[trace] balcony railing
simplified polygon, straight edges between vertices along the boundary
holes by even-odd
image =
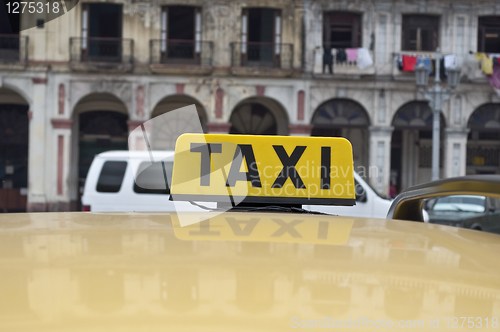
[[[293,44],[283,44],[259,42],[233,42],[231,45],[231,63],[233,67],[264,67],[284,69],[293,69]]]
[[[134,41],[131,39],[107,38],[92,37],[88,38],[76,37],[72,37],[70,40],[70,61],[75,62],[85,62],[108,63],[119,63],[132,64],[134,60]]]
[[[150,40],[150,64],[176,64],[187,65],[208,66],[212,66],[213,56],[213,43],[209,41],[181,40]]]
[[[15,35],[9,34],[0,34],[0,62],[26,62],[28,53],[28,37],[24,36]]]

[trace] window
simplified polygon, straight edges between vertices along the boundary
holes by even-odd
[[[84,3],[82,7],[81,45],[82,59],[90,60],[100,62],[120,62],[122,53],[122,5],[105,3]]]
[[[438,46],[439,22],[439,17],[426,15],[403,15],[402,34],[402,50],[411,51],[435,51]]]
[[[127,165],[127,162],[123,161],[106,161],[103,166],[101,172],[99,176],[96,191],[104,193],[114,193],[119,192],[124,176]]]
[[[480,17],[478,24],[478,44],[477,48],[478,52],[496,53],[500,53],[500,16],[488,16],[486,17]]]
[[[184,62],[181,60],[191,60],[199,57],[201,50],[201,8],[190,6],[162,6],[161,25],[161,44],[162,60],[176,60],[180,63]]]
[[[173,162],[157,162],[152,164],[149,162],[142,162],[139,166],[136,178],[133,189],[135,193],[144,194],[170,194],[170,189],[169,184],[171,181],[173,166]],[[164,175],[163,171],[163,167],[165,168],[165,172],[167,177],[167,183],[165,183]]]
[[[266,65],[273,66],[273,64],[278,65],[281,51],[281,10],[266,8],[245,8],[242,12],[241,50],[242,62],[248,65]]]
[[[328,12],[324,14],[324,44],[334,48],[356,48],[361,46],[361,15],[347,12]]]

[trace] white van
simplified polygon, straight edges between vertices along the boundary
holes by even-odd
[[[163,172],[160,162],[151,167],[149,152],[145,151],[132,152],[126,151],[108,151],[95,156],[87,174],[82,199],[82,210],[103,212],[108,211],[175,211],[174,202],[170,201],[169,188],[162,182]],[[154,157],[158,160],[162,160],[169,184],[172,176],[174,151],[154,151]],[[161,180],[156,183],[149,183],[145,186],[138,186],[135,180],[135,175],[146,169],[149,168],[145,172],[155,172],[154,176],[148,176],[146,180],[154,178]],[[183,211],[203,211],[188,202],[175,202],[178,211],[180,206]],[[216,204],[205,204],[206,206],[215,208]],[[151,188],[157,187],[157,189],[144,189],[144,187]]]
[[[164,183],[156,180],[164,178],[160,163],[148,170],[157,173],[145,178],[154,179],[156,183],[148,183],[144,186],[137,186],[133,175],[138,174],[151,164],[149,152],[110,151],[96,155],[91,165],[86,179],[82,201],[82,210],[87,211],[175,211],[173,202],[169,200],[169,188],[165,189]],[[385,218],[391,204],[391,200],[382,198],[354,171],[357,197],[355,206],[328,206],[304,205],[303,209],[347,216]],[[154,151],[155,160],[163,160],[168,183],[170,182],[173,167],[174,151]],[[184,211],[203,211],[188,202],[176,202],[175,207]],[[216,203],[204,203],[202,205],[212,208],[216,208]],[[144,189],[144,187],[153,188],[157,185],[157,189]]]

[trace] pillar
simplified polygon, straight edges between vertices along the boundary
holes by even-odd
[[[444,178],[462,176],[466,174],[466,164],[467,140],[469,129],[467,128],[445,128],[444,135],[444,158],[443,162],[444,170]]]
[[[46,127],[45,123],[46,105],[46,93],[47,79],[43,78],[32,78],[33,89],[32,87],[33,95],[32,102],[30,106],[30,111],[31,117],[29,125],[28,171],[28,189],[27,212],[43,212],[47,210],[47,199],[45,189],[45,178],[44,174],[45,158],[45,139]]]
[[[312,128],[313,130],[313,125],[303,124],[289,124],[289,135],[292,136],[311,136]]]
[[[70,176],[71,172],[71,154],[72,136],[71,138],[73,120],[69,119],[64,119],[54,118],[51,119],[52,131],[51,143],[53,154],[51,171],[53,169],[53,174],[52,178],[55,185],[50,186],[50,197],[47,208],[48,211],[71,211],[76,209],[76,206],[71,206]]]
[[[231,127],[231,123],[221,123],[209,122],[207,123],[206,124],[207,132],[210,134],[229,134],[230,129]]]
[[[365,172],[365,176],[367,176],[371,185],[380,193],[389,196],[390,178],[391,154],[391,138],[394,127],[369,127],[369,164],[368,168]]]

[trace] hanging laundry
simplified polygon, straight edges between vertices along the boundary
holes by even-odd
[[[417,57],[413,56],[403,55],[403,71],[409,71],[414,72],[414,68],[417,62]]]
[[[417,65],[420,65],[418,64],[422,63],[429,69],[429,73],[430,75],[433,71],[432,62],[430,59],[424,58],[419,57],[418,59],[417,57]]]
[[[445,69],[452,68],[457,66],[456,57],[456,55],[454,54],[444,55],[444,65]]]
[[[496,66],[500,66],[500,58],[496,57],[493,57],[493,65]]]
[[[347,60],[347,56],[345,50],[343,49],[337,49],[336,58],[336,62],[338,63],[342,63],[346,61]]]
[[[394,60],[395,60],[397,66],[400,71],[403,70],[403,59],[401,54],[397,55],[396,55]]]
[[[483,72],[487,75],[492,75],[493,73],[493,59],[485,55],[482,60],[482,68]]]
[[[332,48],[329,46],[324,46],[323,49],[323,67],[322,72],[325,73],[325,69],[327,65],[328,66],[329,72],[330,74],[334,74],[333,73],[332,67],[333,63]]]
[[[489,81],[490,84],[495,88],[500,89],[500,68],[499,66],[495,66],[493,69],[493,74],[488,77]]]
[[[360,69],[364,69],[368,67],[373,65],[373,60],[367,48],[359,48],[357,54],[357,64]]]
[[[475,55],[476,59],[480,60],[481,62],[481,67],[484,74],[488,75],[492,75],[493,73],[493,59],[488,57],[485,53],[476,53]]]
[[[348,48],[347,50],[346,48],[347,57],[347,61],[349,62],[353,62],[357,60],[357,56],[358,50],[357,48]]]

